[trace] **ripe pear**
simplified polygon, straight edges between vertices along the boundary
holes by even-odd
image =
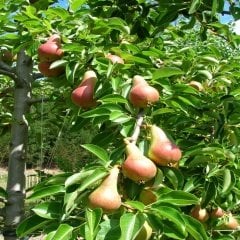
[[[148,223],[149,222],[145,221],[140,231],[137,235],[135,239],[133,240],[149,240],[152,234],[152,229]]]
[[[72,92],[71,97],[73,103],[81,107],[86,108],[92,107],[96,105],[96,101],[94,98],[94,88],[96,84],[97,80],[97,77],[95,72],[91,70],[87,71],[86,71],[83,77],[82,81],[78,87]]]
[[[218,207],[214,209],[213,208],[210,214],[211,218],[219,218],[223,217],[226,213],[221,207]]]
[[[161,166],[173,166],[177,165],[177,164],[180,159],[182,155],[181,150],[174,144],[170,141],[166,135],[163,130],[155,125],[152,125],[150,130],[151,134],[151,142],[148,153],[149,158]]]
[[[193,207],[190,213],[190,215],[201,222],[205,222],[209,219],[209,215],[208,211],[204,208],[200,208],[202,207],[199,205],[197,205]]]
[[[61,39],[59,35],[55,34],[53,34],[47,41],[39,46],[38,51],[39,58],[41,62],[52,62],[59,59],[63,56],[63,51],[61,48]]]
[[[157,172],[157,168],[156,166],[149,158],[145,157],[138,147],[133,143],[128,143],[126,146],[126,151],[127,157],[125,161],[123,162],[122,167],[122,171],[125,176],[132,180],[136,182],[143,181],[148,181],[153,178],[154,178]]]
[[[110,53],[109,52],[106,56],[106,58],[107,58],[114,64],[118,63],[119,64],[124,64],[124,60],[120,57],[116,55],[114,55]]]
[[[143,108],[147,107],[148,105],[158,101],[159,99],[159,93],[157,89],[149,85],[142,76],[136,75],[133,78],[133,85],[129,93],[129,100],[132,104],[134,107],[138,107]]]
[[[109,174],[97,188],[90,194],[88,198],[89,202],[89,206],[92,208],[102,208],[104,212],[112,212],[118,209],[121,205],[121,196],[119,195],[117,186],[118,182],[119,169],[117,165],[111,169]]]
[[[236,218],[230,213],[227,217],[227,218],[223,224],[223,226],[221,226],[225,229],[232,230],[240,229],[240,224]]]

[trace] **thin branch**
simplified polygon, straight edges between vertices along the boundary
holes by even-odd
[[[136,122],[135,127],[133,133],[131,137],[127,138],[129,142],[136,144],[138,138],[140,133],[140,129],[142,125],[144,117],[144,109],[140,109],[136,119]]]
[[[10,67],[9,65],[5,63],[1,60],[0,61],[0,74],[2,74],[8,76],[14,80],[15,81],[17,77],[14,68]]]
[[[15,81],[17,78],[15,73],[10,72],[3,70],[0,69],[0,74],[2,74],[11,78]]]
[[[43,74],[39,73],[33,73],[33,81],[44,77]]]
[[[10,72],[14,72],[13,68],[1,60],[0,61],[0,69]]]
[[[50,101],[50,98],[46,97],[44,98],[33,98],[28,100],[28,103],[31,105],[32,104],[46,102]]]

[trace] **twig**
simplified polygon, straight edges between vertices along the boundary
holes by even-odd
[[[127,138],[128,141],[135,144],[136,143],[140,133],[140,129],[142,125],[144,117],[144,109],[140,109],[136,119],[136,122],[135,127],[133,133],[131,137]]]
[[[47,102],[51,99],[49,98],[45,97],[47,98],[33,98],[28,100],[28,103],[31,105],[32,104],[44,102]]]

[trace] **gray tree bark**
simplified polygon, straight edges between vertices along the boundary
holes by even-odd
[[[5,225],[3,234],[4,236],[4,240],[14,240],[18,239],[16,235],[16,229],[18,225],[24,217],[24,201],[26,193],[25,190],[25,163],[27,146],[28,136],[28,128],[27,115],[30,110],[30,106],[29,101],[31,98],[31,83],[33,80],[32,71],[33,69],[32,60],[29,56],[28,57],[23,49],[18,53],[16,69],[15,74],[13,79],[15,83],[14,92],[14,108],[12,120],[10,147],[9,162],[8,167],[7,192],[8,196],[7,201],[5,208]]]

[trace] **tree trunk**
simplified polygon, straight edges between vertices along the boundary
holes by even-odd
[[[24,214],[25,184],[25,163],[28,135],[28,123],[25,116],[29,113],[30,107],[29,101],[31,97],[32,68],[32,62],[31,58],[27,56],[23,50],[21,50],[18,55],[16,70],[17,77],[15,81],[14,94],[14,108],[12,120],[10,147],[8,170],[7,190],[8,196],[6,205],[5,210],[5,224],[4,231],[3,235],[5,240],[13,240],[18,239],[16,235],[16,229],[18,225],[23,218]]]

